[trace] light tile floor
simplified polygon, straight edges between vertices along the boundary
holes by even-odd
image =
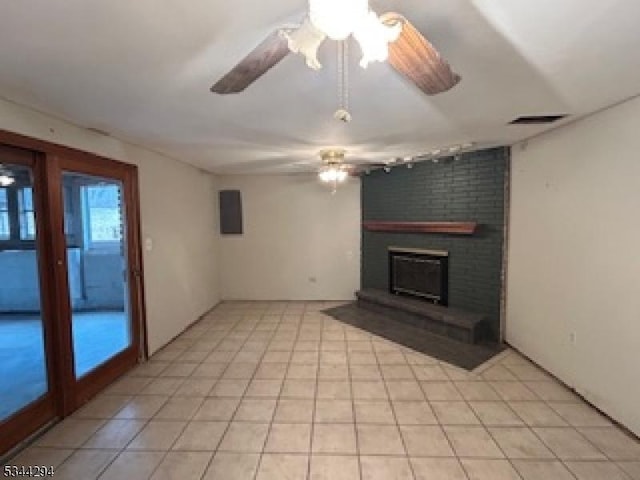
[[[55,465],[57,479],[136,479],[198,480],[202,479],[313,480],[565,480],[640,480],[640,445],[555,380],[515,352],[508,350],[471,373],[335,321],[318,311],[333,305],[327,302],[290,303],[238,302],[222,304],[204,319],[66,420],[62,421],[9,463],[16,465]]]

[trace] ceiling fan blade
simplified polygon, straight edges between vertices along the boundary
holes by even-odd
[[[447,91],[456,85],[462,77],[453,72],[449,64],[440,55],[430,42],[404,17],[397,13],[389,12],[381,15],[381,20],[387,25],[396,25],[399,21],[403,26],[401,33],[397,40],[389,45],[389,62],[395,70],[403,75],[427,95],[433,95]]]
[[[261,76],[287,56],[290,50],[286,39],[279,30],[274,32],[270,35],[229,72],[210,88],[212,92],[220,94],[227,94],[238,93],[243,91]]]

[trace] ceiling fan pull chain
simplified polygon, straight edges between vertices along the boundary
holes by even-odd
[[[348,93],[348,45],[347,40],[338,42],[338,62],[337,66],[338,74],[338,92],[340,107],[334,114],[335,118],[346,123],[351,122],[351,115],[348,110],[349,108],[348,104],[349,100]]]
[[[349,111],[349,65],[348,61],[349,55],[349,47],[348,40],[343,40],[343,53],[342,57],[343,67],[343,106],[344,110]]]
[[[344,50],[344,41],[337,41],[337,72],[338,76],[337,80],[338,90],[339,108],[342,109],[344,108],[343,101],[343,94],[344,84],[343,86],[344,79],[343,70],[344,66],[343,62]]]

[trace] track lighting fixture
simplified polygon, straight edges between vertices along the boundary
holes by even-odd
[[[475,142],[467,142],[433,149],[427,153],[393,157],[383,162],[378,166],[370,170],[364,170],[365,174],[381,169],[386,173],[390,173],[392,169],[397,166],[404,165],[409,169],[413,169],[414,164],[425,161],[429,161],[435,164],[447,164],[453,161],[461,160],[463,155],[477,145]]]

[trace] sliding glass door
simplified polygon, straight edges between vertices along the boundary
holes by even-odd
[[[34,217],[32,171],[29,167],[4,164],[0,176],[0,243],[4,244],[0,254],[0,379],[0,420],[5,419],[49,392],[45,354],[44,327],[40,297],[40,287],[38,263],[38,252],[35,244],[36,232]]]
[[[50,327],[51,313],[45,294],[46,284],[42,274],[45,268],[47,255],[42,242],[44,226],[41,220],[41,189],[38,183],[34,153],[0,146],[0,453],[25,433],[31,433],[42,424],[56,416],[50,385],[50,357],[47,353],[50,349],[51,331]]]
[[[143,322],[142,277],[136,167],[126,164],[20,137],[18,141],[35,147],[20,149],[0,144],[0,455],[49,422],[69,415],[136,364],[143,354]]]
[[[66,370],[64,385],[66,393],[64,411],[69,413],[90,398],[137,362],[140,356],[141,320],[141,275],[135,167],[104,159],[88,162],[79,157],[57,157],[51,173],[59,187],[53,194],[60,207],[60,223],[53,226],[60,234],[54,246],[59,266],[56,279],[62,287],[59,314],[65,326],[64,337],[68,342],[67,348],[71,353]]]
[[[71,172],[64,172],[62,180],[63,187],[64,215],[67,261],[67,278],[71,300],[71,315],[74,374],[77,379],[85,376],[130,347],[133,339],[127,275],[128,255],[123,186],[122,181]]]

